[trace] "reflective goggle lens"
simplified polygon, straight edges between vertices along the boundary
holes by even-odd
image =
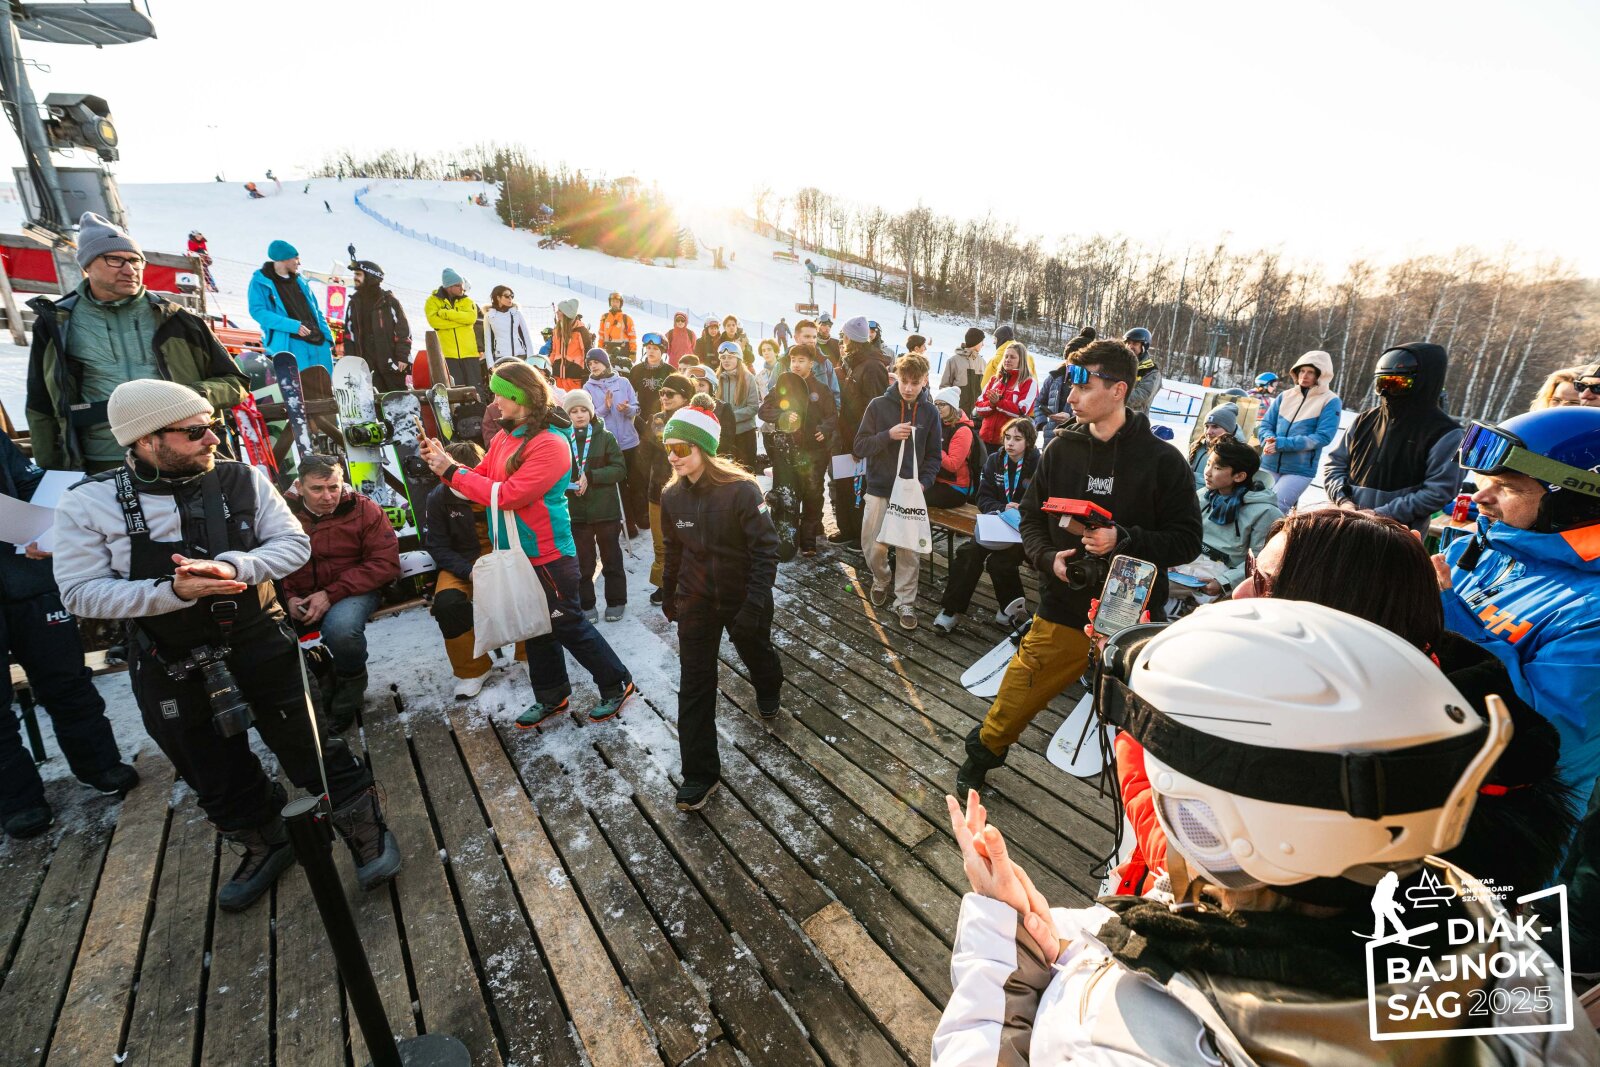
[[[1496,428],[1475,422],[1466,430],[1459,452],[1459,463],[1466,470],[1484,473],[1492,473],[1503,468],[1511,450],[1519,444],[1513,437]]]
[[[1381,374],[1374,377],[1374,390],[1381,395],[1402,395],[1410,392],[1414,388],[1415,380],[1412,376],[1399,374]]]

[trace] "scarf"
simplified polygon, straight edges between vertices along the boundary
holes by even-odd
[[[311,332],[300,340],[307,345],[319,346],[327,341],[320,330],[316,313],[311,306],[297,274],[291,274],[288,278],[280,277],[270,262],[263,266],[263,272],[273,284],[281,302],[284,314],[307,326]]]
[[[1205,496],[1205,504],[1210,521],[1225,526],[1234,522],[1241,504],[1250,488],[1250,483],[1246,482],[1238,486],[1230,493],[1223,493],[1213,489],[1208,489]]]

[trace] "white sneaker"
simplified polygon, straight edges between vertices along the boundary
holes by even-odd
[[[487,675],[471,678],[455,678],[455,700],[467,700],[476,697],[482,690],[487,679]]]
[[[957,626],[959,616],[941,610],[933,622],[933,629],[942,634],[951,634]]]

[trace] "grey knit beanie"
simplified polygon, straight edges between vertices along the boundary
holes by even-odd
[[[125,230],[95,212],[86,212],[80,217],[77,257],[80,267],[85,268],[101,255],[118,252],[129,252],[143,257],[142,249]]]
[[[111,430],[119,445],[128,447],[141,437],[185,419],[198,415],[210,415],[213,409],[210,401],[190,387],[160,379],[137,379],[117,385],[108,400],[107,415]]]

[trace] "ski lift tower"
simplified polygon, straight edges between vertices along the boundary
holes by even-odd
[[[73,254],[78,219],[84,211],[95,211],[125,226],[126,218],[113,175],[105,167],[119,158],[118,137],[106,99],[88,94],[54,93],[45,99],[42,109],[33,94],[21,50],[22,41],[102,47],[154,38],[153,20],[133,3],[27,3],[20,0],[0,0],[0,102],[22,145],[25,164],[15,172],[30,234],[51,245],[64,289],[74,285],[80,273]],[[98,161],[91,166],[59,167],[52,153],[67,153],[79,148],[93,152]]]

